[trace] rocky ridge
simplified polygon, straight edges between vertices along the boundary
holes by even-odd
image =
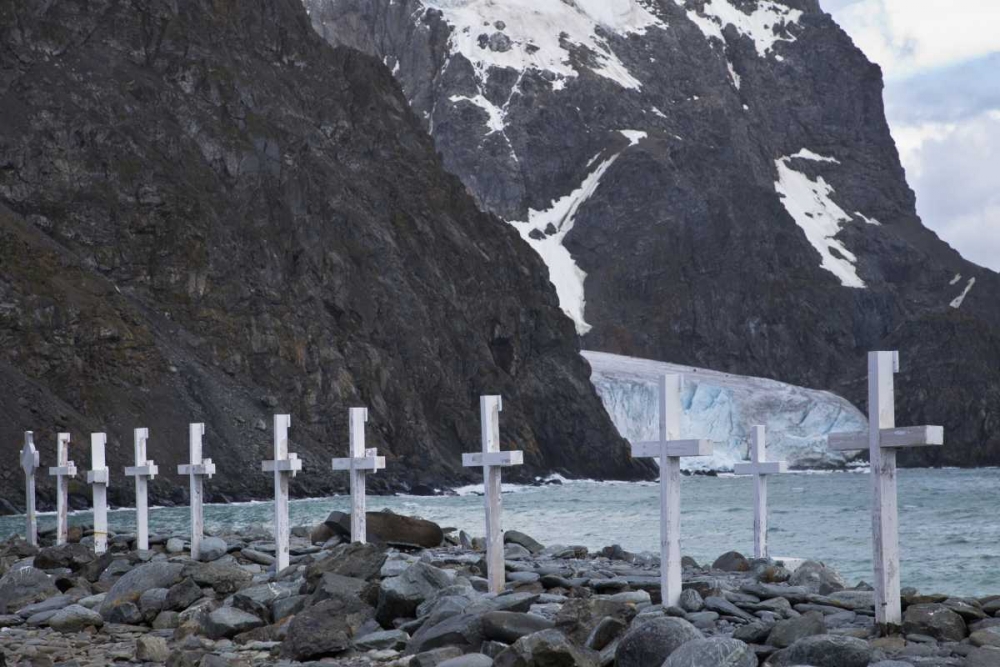
[[[460,453],[479,443],[478,395],[503,394],[502,446],[525,450],[524,481],[541,472],[628,478],[650,475],[650,467],[633,463],[588,380],[588,370],[539,261],[512,231],[479,211],[456,178],[448,175],[386,67],[356,50],[330,47],[313,32],[300,2],[28,2],[2,0],[0,7],[0,286],[0,454],[15,461],[24,430],[33,430],[44,468],[54,462],[56,431],[73,433],[71,457],[83,471],[89,464],[88,432],[107,431],[112,503],[132,502],[122,469],[133,462],[132,428],[150,428],[149,456],[160,464],[161,476],[150,485],[155,503],[184,503],[186,492],[173,473],[187,457],[187,423],[206,423],[205,453],[219,465],[208,491],[215,502],[270,495],[270,477],[260,472],[260,461],[271,458],[271,414],[292,414],[292,447],[306,462],[293,484],[293,493],[319,495],[346,488],[348,476],[329,473],[329,458],[347,451],[347,407],[368,405],[367,444],[389,457],[388,469],[368,481],[373,492],[461,483],[471,474],[460,467]],[[23,508],[23,475],[15,465],[0,467],[0,496]],[[53,507],[51,479],[41,475],[39,507]],[[77,479],[71,488],[73,507],[85,506],[89,490]]]
[[[948,446],[900,453],[904,463],[976,465],[1000,463],[1000,275],[966,261],[921,223],[883,113],[881,74],[815,0],[552,0],[497,2],[481,0],[305,0],[315,29],[331,43],[350,45],[377,56],[391,68],[450,170],[460,176],[481,207],[506,219],[545,261],[562,302],[588,349],[773,379],[839,393],[864,408],[867,350],[899,349],[903,360],[897,416],[900,424],[937,423],[946,426]]]
[[[292,565],[280,572],[274,572],[274,545],[265,534],[207,537],[200,562],[190,560],[184,536],[153,535],[150,552],[135,552],[133,535],[113,535],[109,553],[96,557],[84,536],[81,542],[38,549],[14,539],[0,546],[0,664],[85,666],[106,664],[235,667],[302,664],[473,667],[608,666],[633,667],[988,667],[1000,657],[1000,596],[961,598],[904,590],[904,624],[899,634],[879,637],[873,628],[873,592],[863,583],[850,589],[835,571],[818,562],[791,563],[748,559],[733,551],[704,566],[684,558],[684,589],[678,608],[659,605],[659,562],[655,556],[629,553],[614,545],[594,554],[579,546],[544,545],[516,530],[505,533],[507,587],[499,596],[486,593],[482,539],[445,529],[440,545],[415,545],[427,522],[396,516],[393,531],[380,539],[400,546],[348,544],[335,532],[343,517],[333,516],[323,525],[294,529]]]

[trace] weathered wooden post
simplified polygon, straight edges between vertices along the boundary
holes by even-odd
[[[91,469],[87,474],[87,482],[92,486],[94,527],[93,532],[95,553],[102,554],[107,551],[108,538],[107,497],[107,488],[109,484],[109,470],[106,466],[105,451],[107,438],[105,433],[92,433],[91,438]]]
[[[875,604],[876,622],[883,633],[895,631],[902,623],[900,588],[900,566],[898,536],[898,514],[896,480],[896,449],[906,447],[943,445],[944,429],[940,426],[895,427],[893,374],[899,371],[899,357],[896,351],[878,351],[868,353],[868,389],[869,433],[831,434],[828,439],[829,447],[839,451],[869,449],[873,493],[872,512]]]
[[[49,468],[49,475],[56,478],[56,507],[57,521],[56,542],[58,546],[66,543],[68,531],[68,486],[69,478],[74,478],[78,472],[74,462],[68,459],[68,450],[71,438],[69,433],[59,433],[57,437],[57,466]]]
[[[681,387],[680,376],[672,374],[659,377],[659,441],[634,443],[632,447],[632,457],[657,458],[660,468],[660,498],[661,520],[660,537],[662,606],[678,606],[682,587],[682,573],[680,543],[680,458],[690,456],[707,456],[712,454],[713,447],[710,441],[702,439],[680,440],[682,411],[680,391]]]
[[[505,584],[505,563],[503,537],[501,522],[502,505],[501,484],[501,468],[523,464],[523,452],[518,450],[510,451],[500,451],[499,432],[499,413],[502,409],[502,396],[480,396],[482,453],[462,454],[463,467],[475,467],[482,466],[484,478],[487,556],[487,575],[490,593],[501,593]]]
[[[765,426],[757,425],[752,428],[751,463],[738,463],[734,465],[734,474],[739,475],[754,475],[754,483],[755,512],[754,519],[754,550],[755,558],[768,558],[767,535],[768,528],[767,523],[768,518],[767,505],[767,476],[773,474],[787,473],[787,463],[783,461],[766,461]]]
[[[275,487],[275,514],[274,527],[276,546],[276,572],[280,572],[289,566],[290,555],[289,498],[289,478],[295,476],[302,468],[302,462],[295,453],[288,454],[288,431],[290,427],[290,415],[274,415],[274,460],[262,462],[263,472],[273,472]]]
[[[25,431],[24,436],[24,443],[21,454],[20,463],[25,476],[26,512],[26,541],[33,546],[38,546],[37,514],[36,509],[35,473],[39,465],[40,460],[39,453],[33,444],[33,431]]]
[[[125,475],[134,477],[136,489],[136,521],[137,531],[136,535],[137,549],[145,551],[149,549],[148,513],[148,480],[154,479],[158,472],[158,466],[151,460],[147,460],[147,444],[149,433],[148,428],[136,428],[134,432],[134,443],[135,467],[125,467]]]
[[[351,522],[351,542],[366,542],[366,475],[369,470],[373,472],[386,468],[385,458],[377,455],[376,448],[365,449],[365,426],[368,416],[367,407],[349,408],[350,449],[348,458],[333,459],[332,468],[336,471],[350,471],[350,484],[352,501]]]
[[[191,523],[191,558],[196,560],[200,558],[200,547],[204,532],[203,507],[203,477],[211,478],[216,473],[216,467],[210,458],[203,459],[202,448],[202,440],[205,430],[203,423],[193,423],[189,425],[190,463],[178,465],[178,474],[189,476]]]

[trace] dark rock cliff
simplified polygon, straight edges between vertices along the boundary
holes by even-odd
[[[499,3],[482,0],[306,0],[316,30],[332,43],[347,44],[376,55],[392,68],[416,112],[433,136],[448,168],[458,174],[482,207],[509,221],[545,257],[564,309],[574,317],[585,348],[767,377],[843,393],[864,409],[867,350],[900,349],[898,424],[938,422],[946,427],[946,448],[903,454],[910,463],[974,465],[1000,462],[1000,275],[970,263],[921,224],[883,113],[881,71],[864,57],[816,0],[549,0]]]
[[[475,474],[460,467],[460,453],[479,447],[478,395],[503,394],[502,446],[525,449],[526,464],[515,477],[562,469],[573,475],[628,478],[649,475],[650,468],[633,463],[588,380],[589,370],[539,259],[510,228],[478,210],[456,177],[448,175],[389,71],[375,59],[348,48],[332,48],[312,31],[305,10],[297,0],[219,1],[0,1],[0,6],[0,414],[0,454],[14,462],[23,430],[34,429],[45,467],[55,462],[55,431],[72,431],[77,466],[89,469],[89,432],[108,431],[113,498],[129,503],[133,490],[120,475],[132,458],[132,428],[150,427],[149,453],[163,472],[152,488],[157,499],[183,501],[185,485],[175,467],[187,457],[187,422],[206,421],[205,449],[220,471],[207,487],[216,498],[266,496],[273,486],[259,462],[271,456],[271,414],[292,413],[292,449],[305,459],[305,470],[292,485],[297,494],[317,494],[347,487],[347,476],[329,471],[330,457],[347,455],[347,407],[369,406],[368,444],[388,456],[388,469],[368,482],[374,491],[458,482]],[[17,465],[0,466],[0,496],[23,504],[23,477]],[[42,506],[51,501],[51,484],[42,480]]]

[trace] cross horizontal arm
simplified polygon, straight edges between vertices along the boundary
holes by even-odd
[[[734,464],[734,474],[739,475],[747,475],[760,474],[764,475],[784,473],[788,471],[788,466],[786,461],[768,461],[767,462],[751,463],[738,463]]]
[[[666,456],[671,457],[708,456],[713,454],[713,444],[710,440],[702,439],[690,439],[686,440],[674,440],[666,441]],[[641,442],[632,444],[632,457],[637,458],[660,458],[663,442]]]
[[[125,476],[138,477],[155,477],[159,472],[158,467],[154,462],[150,461],[145,464],[146,465],[127,467],[125,469]]]
[[[881,429],[879,433],[880,437],[880,446],[884,448],[895,448],[921,446],[935,446],[942,445],[944,436],[943,427],[939,426],[915,426],[911,427]],[[865,432],[854,433],[836,433],[828,435],[828,447],[833,450],[842,451],[852,451],[869,449],[869,435]]]
[[[178,465],[178,474],[185,475],[207,476],[211,477],[215,474],[216,470],[215,464],[208,459],[207,459],[201,464],[194,465],[190,464]]]
[[[266,461],[262,462],[262,468],[264,472],[278,472],[295,473],[302,470],[302,460],[295,457],[275,461]]]
[[[100,484],[107,485],[109,482],[109,468],[103,468],[101,469],[92,470],[87,472],[87,484]]]
[[[78,474],[78,470],[73,462],[69,462],[66,466],[50,467],[49,470],[49,475],[57,477],[65,476],[74,477]]]
[[[463,467],[487,466],[511,466],[523,464],[523,452],[519,450],[506,451],[483,453],[463,453],[462,458],[462,463]]]
[[[386,463],[384,456],[366,456],[364,457],[332,459],[332,470],[337,471],[364,470],[369,470],[373,471],[378,470],[385,469]]]

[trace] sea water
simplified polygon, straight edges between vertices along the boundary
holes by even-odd
[[[902,584],[927,593],[938,592],[962,596],[1000,595],[1000,469],[900,469],[898,479]],[[769,477],[770,547],[772,556],[816,559],[834,566],[852,585],[860,581],[871,582],[871,482],[866,470],[850,472],[796,473]],[[572,481],[544,486],[505,486],[503,527],[523,531],[546,544],[583,545],[594,551],[615,543],[632,552],[659,552],[659,500],[657,483]],[[730,549],[753,554],[753,479],[723,475],[718,477],[696,476],[682,478],[682,551],[704,565]],[[484,534],[482,486],[460,489],[460,495],[428,497],[402,496],[368,496],[369,511],[387,508],[395,512],[418,516],[477,535]],[[205,532],[216,533],[271,528],[273,505],[268,502],[205,505]],[[350,497],[339,496],[290,502],[291,526],[320,523],[331,510],[349,511]],[[150,533],[185,535],[189,529],[188,507],[150,509]],[[119,532],[134,532],[134,510],[124,509],[109,512],[110,529]],[[24,517],[0,517],[0,540],[24,531]],[[92,521],[88,511],[73,513],[70,523],[83,524]],[[54,527],[55,517],[50,513],[39,516],[40,530]]]

